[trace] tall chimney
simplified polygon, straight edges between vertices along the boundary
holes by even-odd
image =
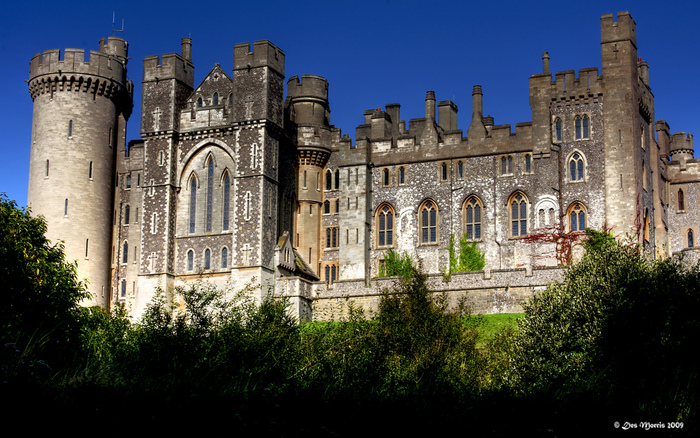
[[[472,120],[467,133],[468,138],[484,138],[486,134],[486,130],[483,121],[483,97],[482,90],[480,85],[476,85],[473,87],[472,100],[473,109],[472,114]]]
[[[550,74],[550,69],[549,64],[550,58],[548,54],[548,52],[544,52],[542,57],[543,67],[543,74]]]
[[[191,50],[192,42],[191,38],[183,38],[181,42],[181,56],[186,60],[191,60]]]
[[[435,121],[435,96],[434,91],[428,91],[426,95],[425,103],[426,107],[425,117],[427,119]]]

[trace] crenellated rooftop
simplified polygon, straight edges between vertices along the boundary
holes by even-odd
[[[30,63],[30,71],[29,80],[31,81],[40,76],[48,75],[62,77],[69,77],[76,74],[87,74],[107,78],[125,85],[126,81],[126,66],[128,57],[128,45],[122,38],[112,37],[100,40],[100,51],[89,51],[89,58],[86,62],[84,49],[67,48],[62,53],[58,48],[35,54]]]

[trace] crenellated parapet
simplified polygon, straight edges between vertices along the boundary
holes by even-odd
[[[238,43],[234,47],[233,71],[260,67],[269,67],[284,77],[285,56],[283,51],[267,40],[262,40],[253,42],[253,51],[250,51],[250,43]]]
[[[143,81],[158,81],[166,79],[176,79],[193,88],[194,83],[194,66],[191,60],[179,54],[172,53],[162,55],[162,59],[156,55],[144,58]]]
[[[62,55],[59,49],[48,50],[35,55],[30,62],[29,90],[33,101],[40,95],[62,92],[80,92],[92,94],[94,98],[101,96],[112,100],[119,105],[127,118],[131,114],[132,106],[133,83],[126,78],[126,71],[128,44],[121,38],[109,37],[106,42],[103,38],[100,42],[100,51],[89,51],[89,60],[85,62],[85,51],[81,49],[65,49]]]
[[[294,76],[289,79],[287,85],[287,99],[285,104],[291,121],[298,125],[311,124],[319,126],[329,126],[330,122],[330,113],[328,101],[328,83],[326,79],[320,76],[304,74],[300,81],[298,76]]]

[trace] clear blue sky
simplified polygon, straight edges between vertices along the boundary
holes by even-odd
[[[144,57],[180,51],[180,38],[190,36],[193,40],[192,55],[198,84],[218,61],[226,72],[231,72],[233,45],[268,38],[286,54],[286,76],[317,73],[330,81],[331,122],[354,138],[355,127],[363,122],[363,110],[400,102],[402,120],[423,117],[425,92],[434,89],[437,100],[454,100],[459,108],[459,127],[466,132],[471,118],[471,92],[474,84],[483,85],[485,114],[494,115],[496,124],[513,124],[532,120],[528,99],[528,76],[542,71],[542,51],[550,52],[551,72],[600,66],[600,15],[629,10],[637,24],[638,55],[649,63],[651,88],[656,100],[656,119],[666,119],[672,132],[685,131],[700,135],[700,81],[695,80],[700,69],[700,34],[697,30],[700,2],[616,1],[555,2],[453,1],[283,1],[208,2],[88,1],[59,3],[42,1],[5,3],[0,18],[0,47],[5,84],[0,107],[0,127],[3,158],[0,162],[0,190],[23,206],[26,202],[31,130],[32,102],[27,90],[29,62],[33,54],[49,49],[81,48],[97,51],[100,38],[111,35],[113,10],[116,14],[119,29],[124,18],[124,31],[116,34],[130,42],[128,75],[135,84],[134,112],[128,125],[127,139],[139,138],[142,62]],[[192,7],[217,4],[216,10]]]

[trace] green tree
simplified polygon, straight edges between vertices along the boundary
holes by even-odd
[[[45,237],[46,223],[43,218],[32,217],[27,209],[18,208],[15,202],[7,199],[3,193],[0,197],[0,276],[4,283],[4,299],[0,311],[0,335],[3,342],[14,342],[20,351],[42,351],[55,361],[60,359],[55,354],[64,353],[66,347],[78,344],[80,331],[79,302],[89,296],[84,286],[76,277],[76,264],[66,262],[62,243],[53,244]]]
[[[479,367],[476,345],[478,318],[471,316],[469,308],[462,302],[451,309],[446,294],[434,294],[428,288],[426,275],[414,268],[410,276],[400,278],[395,292],[384,291],[379,306],[376,327],[380,344],[386,345],[387,375],[386,380],[387,392],[399,395],[427,393],[448,393],[453,390],[474,389]]]

